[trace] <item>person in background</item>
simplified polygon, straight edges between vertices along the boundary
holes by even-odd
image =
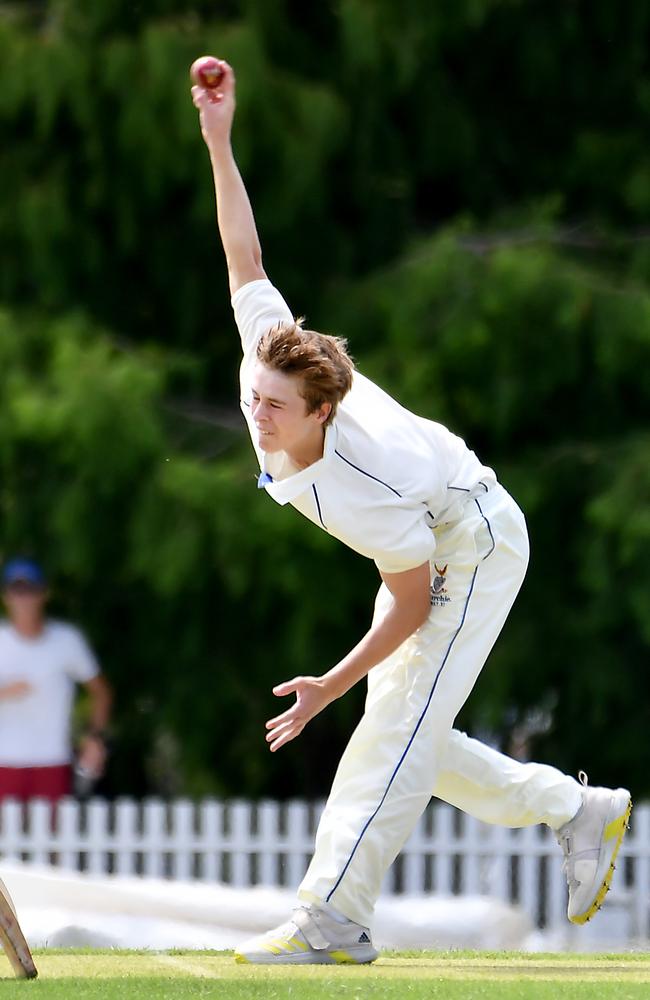
[[[105,735],[110,716],[112,694],[93,654],[81,632],[74,625],[48,618],[45,611],[50,592],[43,568],[32,559],[16,558],[5,563],[1,577],[2,597],[8,618],[0,621],[0,800],[10,797],[23,801],[39,797],[55,802],[72,791],[72,763],[71,720],[76,684],[82,684],[90,696],[89,726],[78,748],[77,764],[81,772],[96,779],[102,776],[106,760]]]

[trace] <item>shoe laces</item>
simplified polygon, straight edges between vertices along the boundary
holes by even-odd
[[[567,836],[557,838],[564,854],[564,859],[562,863],[562,870],[566,878],[568,884],[570,888],[575,888],[580,884],[575,875],[575,860],[571,851],[571,838],[568,834]]]

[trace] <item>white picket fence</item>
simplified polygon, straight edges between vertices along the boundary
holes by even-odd
[[[32,861],[95,874],[111,873],[215,881],[244,888],[255,884],[297,887],[309,862],[322,803],[260,801],[116,800],[93,799],[84,804],[68,798],[58,805],[54,821],[49,804],[37,800],[24,807],[11,799],[0,804],[0,856],[8,860]],[[444,804],[430,804],[386,879],[384,893],[483,894],[520,904],[537,926],[550,930],[566,926],[566,885],[561,869],[561,853],[550,830],[540,827],[512,830],[483,824]],[[628,940],[650,938],[650,805],[636,806],[631,829],[621,852],[615,886],[607,905],[620,907],[625,920]]]

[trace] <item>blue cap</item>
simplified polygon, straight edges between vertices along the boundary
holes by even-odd
[[[26,558],[19,557],[11,560],[6,563],[2,572],[2,586],[6,587],[18,582],[26,583],[41,587],[46,585],[46,577],[42,568],[36,561]]]

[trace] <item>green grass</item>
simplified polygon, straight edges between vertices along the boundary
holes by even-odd
[[[307,966],[303,967],[258,967],[237,965],[229,954],[221,952],[136,952],[105,950],[44,950],[34,953],[40,977],[32,981],[16,981],[4,956],[0,957],[0,998],[9,1000],[29,994],[30,1000],[179,1000],[202,998],[285,1000],[385,1000],[556,1000],[636,1000],[650,996],[650,955],[643,953],[599,955],[546,955],[494,952],[385,952],[377,963],[364,967]]]

